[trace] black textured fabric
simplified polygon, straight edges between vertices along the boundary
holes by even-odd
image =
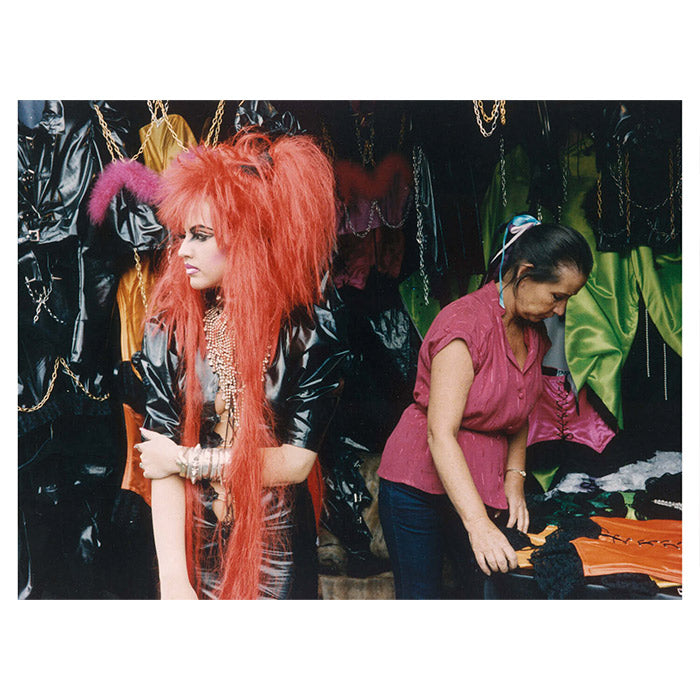
[[[581,560],[571,541],[578,537],[586,537],[597,538],[601,532],[601,528],[589,518],[573,518],[563,518],[558,529],[548,536],[544,544],[533,551],[530,558],[533,568],[534,577],[539,587],[546,595],[548,599],[565,599],[573,594],[584,585],[584,574]]]

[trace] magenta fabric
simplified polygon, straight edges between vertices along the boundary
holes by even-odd
[[[504,311],[498,304],[498,289],[494,281],[482,288],[451,303],[438,314],[425,337],[419,355],[413,402],[405,411],[386,444],[378,473],[384,479],[409,485],[432,494],[445,493],[432,459],[427,441],[427,412],[430,384],[431,363],[436,354],[454,339],[461,339],[466,343],[472,358],[475,376],[467,398],[462,425],[457,437],[479,494],[485,504],[500,509],[508,508],[503,486],[508,434],[516,433],[526,420],[536,403],[542,389],[541,362],[550,344],[543,324],[527,327],[525,337],[528,352],[524,368],[520,369],[506,337],[502,319]]]
[[[587,445],[600,454],[615,434],[587,399],[586,387],[582,388],[578,396],[578,408],[573,390],[565,384],[565,376],[543,376],[544,390],[530,417],[529,428],[528,445],[543,441],[558,440],[565,440]]]

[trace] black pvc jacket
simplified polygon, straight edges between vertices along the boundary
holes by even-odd
[[[57,356],[65,359],[86,390],[98,398],[108,391],[106,384],[114,363],[110,333],[119,278],[125,267],[133,263],[133,247],[141,251],[153,249],[166,234],[148,205],[136,202],[125,190],[112,200],[104,226],[96,227],[88,221],[87,206],[94,179],[111,159],[93,103],[97,104],[121,154],[129,126],[127,119],[105,102],[47,100],[38,105],[35,121],[27,116],[31,106],[21,102],[18,126],[18,406],[34,408],[47,393]],[[59,368],[55,388],[40,410],[19,413],[19,436],[63,414],[91,414],[108,412],[107,402],[94,401]]]
[[[340,395],[348,352],[345,334],[343,309],[335,289],[331,288],[325,301],[314,307],[312,317],[303,311],[295,312],[281,330],[277,348],[266,374],[265,389],[275,416],[277,438],[279,442],[318,451],[337,404]],[[185,378],[180,370],[174,339],[169,343],[167,329],[156,321],[147,322],[141,351],[134,354],[133,362],[142,378],[145,390],[145,426],[179,442],[181,402],[178,397],[183,395]],[[200,441],[203,446],[216,446],[221,440],[214,430],[219,420],[214,407],[219,381],[204,357],[197,363],[197,371],[204,395],[203,416]]]

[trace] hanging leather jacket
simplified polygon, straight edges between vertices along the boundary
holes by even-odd
[[[140,250],[152,249],[165,235],[150,206],[135,201],[127,192],[120,193],[110,205],[109,222],[97,228],[87,217],[88,198],[95,178],[111,159],[94,105],[98,105],[117,148],[122,152],[129,125],[127,119],[105,102],[46,100],[37,123],[31,119],[31,110],[21,110],[18,130],[18,292],[19,349],[18,364],[18,428],[20,436],[64,414],[96,415],[109,413],[107,380],[112,370],[110,332],[115,296],[121,269],[132,259],[134,246]],[[67,367],[78,379],[69,378]]]

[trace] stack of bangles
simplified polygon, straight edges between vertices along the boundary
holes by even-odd
[[[193,485],[198,480],[220,481],[224,465],[231,459],[231,448],[203,448],[198,444],[193,447],[179,447],[176,459],[176,464],[179,469],[179,475],[184,478],[189,478]]]

